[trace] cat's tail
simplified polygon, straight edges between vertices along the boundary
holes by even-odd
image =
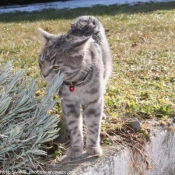
[[[71,26],[68,32],[69,35],[80,36],[80,37],[85,36],[85,37],[92,36],[92,37],[99,45],[105,38],[104,29],[102,25],[98,20],[98,19],[93,16],[81,16],[77,18],[76,19],[72,25]]]

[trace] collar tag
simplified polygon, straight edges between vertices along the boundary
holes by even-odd
[[[70,86],[69,89],[72,93],[73,92],[75,88],[73,87],[75,86]]]

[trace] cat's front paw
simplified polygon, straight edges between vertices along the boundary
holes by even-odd
[[[66,156],[69,158],[73,158],[80,157],[82,155],[83,149],[80,147],[69,147],[66,152]]]
[[[87,147],[86,149],[86,153],[90,155],[96,155],[101,156],[102,154],[102,150],[101,146],[97,146],[99,147]]]

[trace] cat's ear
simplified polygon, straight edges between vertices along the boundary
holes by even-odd
[[[47,32],[40,28],[38,28],[39,34],[42,39],[45,43],[50,41],[50,40],[55,36]]]
[[[91,37],[71,37],[67,36],[67,44],[65,48],[63,49],[66,50],[79,49],[79,48],[83,49],[86,44],[87,42],[88,44],[88,40],[89,41]]]
[[[82,37],[84,38],[79,38],[72,43],[72,46],[75,48],[79,47],[83,47],[88,41],[90,38],[91,37]]]
[[[71,50],[82,48],[83,48],[91,37],[77,37],[69,35],[67,35],[66,44],[64,48],[65,51],[68,50],[66,51]]]

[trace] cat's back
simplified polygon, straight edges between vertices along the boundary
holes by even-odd
[[[106,37],[104,28],[103,26],[98,19],[93,16],[81,16],[77,18],[76,18],[72,25],[71,26],[68,32],[68,34],[80,37],[90,37],[90,35],[101,50],[102,59],[104,68],[104,77],[106,83],[112,71],[112,61],[109,47],[108,42]],[[93,51],[95,47],[92,46],[93,50],[92,48]]]

